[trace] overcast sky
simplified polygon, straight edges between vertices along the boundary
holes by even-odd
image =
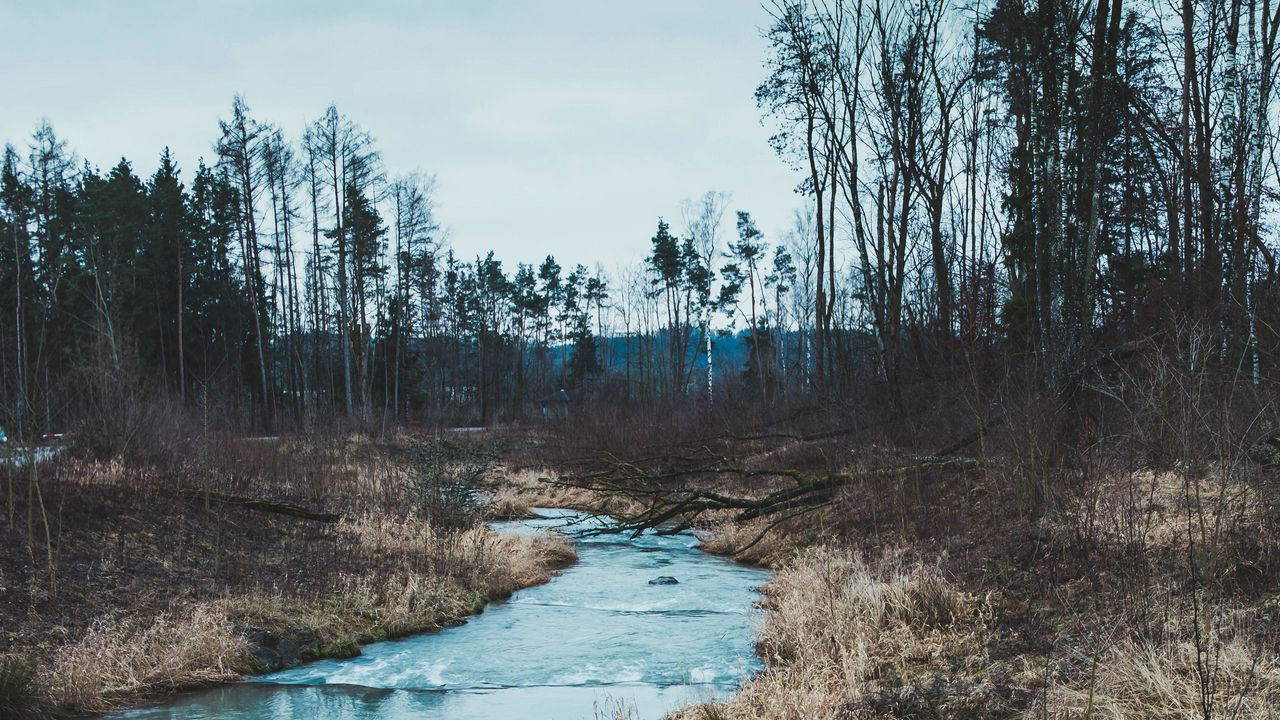
[[[766,45],[759,32],[768,17],[756,0],[404,0],[306,1],[0,0],[0,61],[6,89],[0,107],[0,138],[24,148],[35,124],[45,116],[82,157],[105,169],[126,155],[140,174],[150,175],[161,147],[170,145],[188,180],[198,157],[211,157],[219,117],[226,115],[234,93],[243,93],[256,118],[280,124],[294,139],[331,101],[373,134],[392,174],[417,169],[438,174],[440,219],[451,229],[453,246],[466,257],[492,249],[510,264],[554,252],[563,264],[604,262],[607,267],[642,258],[660,213],[679,226],[679,200],[713,188],[733,194],[732,208],[752,211],[767,236],[776,237],[801,201],[792,191],[800,178],[773,154],[752,95],[764,72]]]

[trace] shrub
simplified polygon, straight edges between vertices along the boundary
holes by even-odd
[[[492,458],[476,449],[441,439],[417,445],[414,451],[417,462],[417,473],[412,479],[410,488],[419,514],[432,526],[442,529],[470,527],[478,521],[484,509],[484,499],[480,492],[481,484],[493,465]]]
[[[20,720],[44,716],[45,706],[44,698],[32,665],[19,657],[0,658],[0,717]]]

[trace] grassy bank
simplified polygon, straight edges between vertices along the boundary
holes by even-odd
[[[1031,521],[1000,509],[1002,477],[981,472],[944,491],[926,476],[905,481],[923,498],[894,513],[863,490],[849,490],[836,510],[813,514],[790,536],[786,530],[748,552],[777,569],[767,595],[759,652],[768,669],[728,702],[689,708],[675,715],[678,720],[844,718],[1157,718],[1171,720],[1280,717],[1280,615],[1274,561],[1277,537],[1269,528],[1275,513],[1263,487],[1232,480],[1132,473],[1101,478],[1086,501],[1062,508],[1054,517]],[[756,526],[725,523],[709,548],[727,553],[756,537]]]
[[[445,627],[524,587],[544,582],[576,558],[570,541],[555,535],[515,536],[490,531],[480,520],[480,510],[458,493],[459,473],[485,469],[471,460],[406,437],[383,442],[363,438],[293,438],[258,441],[227,441],[204,456],[177,464],[65,459],[39,467],[37,476],[18,478],[5,524],[8,546],[21,549],[0,561],[0,716],[14,717],[101,712],[137,701],[322,658],[353,656],[364,643]]]
[[[1092,537],[1079,537],[1070,523],[987,525],[945,541],[934,538],[885,548],[842,536],[796,549],[777,560],[776,575],[766,591],[765,614],[758,649],[767,669],[727,702],[690,707],[672,716],[678,720],[717,720],[831,718],[1155,718],[1171,720],[1280,717],[1279,602],[1273,575],[1260,584],[1259,550],[1274,536],[1250,533],[1247,548],[1228,540],[1268,512],[1246,488],[1227,488],[1221,497],[1235,497],[1231,520],[1206,516],[1208,508],[1188,509],[1175,478],[1140,476],[1110,479],[1111,491],[1144,489],[1144,513],[1133,537],[1119,532],[1107,510],[1086,521]],[[1223,541],[1199,537],[1201,521]],[[1196,540],[1208,540],[1188,554],[1188,529]]]

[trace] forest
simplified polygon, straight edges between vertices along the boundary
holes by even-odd
[[[781,160],[797,167],[804,204],[784,238],[767,239],[725,193],[710,192],[677,208],[663,208],[641,267],[562,267],[554,260],[504,267],[499,257],[454,255],[434,203],[432,174],[388,177],[371,133],[332,106],[304,128],[283,128],[256,118],[240,96],[216,125],[210,160],[183,174],[164,149],[154,176],[140,179],[125,158],[106,171],[79,159],[48,122],[6,148],[3,165],[3,399],[7,425],[21,437],[63,431],[136,402],[173,399],[189,407],[215,396],[228,421],[265,428],[336,416],[367,422],[405,419],[488,423],[536,416],[540,399],[563,386],[584,384],[584,395],[680,403],[710,400],[718,383],[744,386],[765,405],[813,392],[837,396],[874,384],[898,398],[904,386],[1011,362],[1058,381],[1098,353],[1181,322],[1199,322],[1212,336],[1220,366],[1248,365],[1257,380],[1275,363],[1275,241],[1268,233],[1278,186],[1274,85],[1276,12],[1269,2],[1189,3],[1175,15],[1152,5],[999,2],[984,11],[943,2],[779,3],[767,32],[773,51],[757,95]],[[710,345],[736,331],[748,349],[718,378],[707,368]]]
[[[779,162],[794,170],[796,210],[781,233],[770,233],[724,189],[688,188],[683,204],[653,208],[653,235],[599,239],[645,249],[642,262],[615,267],[458,254],[430,171],[392,175],[358,109],[329,106],[300,128],[257,117],[241,94],[210,125],[210,154],[194,168],[179,168],[165,147],[150,178],[124,159],[105,170],[80,157],[48,120],[5,146],[0,189],[0,420],[16,444],[59,441],[68,454],[7,485],[8,530],[25,604],[56,616],[62,549],[100,536],[63,541],[62,508],[78,486],[126,516],[161,495],[181,509],[202,498],[206,516],[174,552],[220,558],[208,582],[188,591],[205,599],[259,587],[282,566],[309,578],[291,598],[334,593],[336,569],[312,568],[312,540],[278,514],[343,518],[326,536],[339,557],[349,518],[368,512],[439,526],[463,506],[490,520],[553,505],[611,515],[621,533],[698,531],[707,549],[774,570],[758,651],[766,669],[731,698],[679,710],[678,718],[1046,717],[1277,718],[1280,684],[1274,604],[1280,575],[1280,231],[1280,2],[1260,0],[768,0],[756,104]],[[43,679],[57,707],[101,712],[156,688],[74,696],[63,672]],[[256,504],[284,526],[226,540],[218,515]],[[559,549],[519,580],[476,591],[492,600],[549,577],[567,561]],[[250,553],[257,543],[276,543],[272,569],[221,566],[224,553]],[[484,512],[449,494],[458,482],[513,506]],[[529,228],[531,244],[555,248],[555,228]],[[277,450],[244,449],[245,437],[280,438]],[[353,562],[365,571],[381,562],[381,543]],[[434,479],[400,487],[398,477],[429,472]],[[230,627],[243,627],[245,611],[223,609]],[[173,679],[168,690],[208,682]]]

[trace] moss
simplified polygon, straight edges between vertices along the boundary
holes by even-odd
[[[354,638],[344,637],[320,646],[315,649],[313,659],[329,658],[342,659],[352,658],[360,655],[360,647]],[[304,652],[304,656],[308,653]]]
[[[245,659],[244,664],[233,669],[244,675],[263,675],[272,672],[273,668],[260,658],[252,655],[249,658]]]

